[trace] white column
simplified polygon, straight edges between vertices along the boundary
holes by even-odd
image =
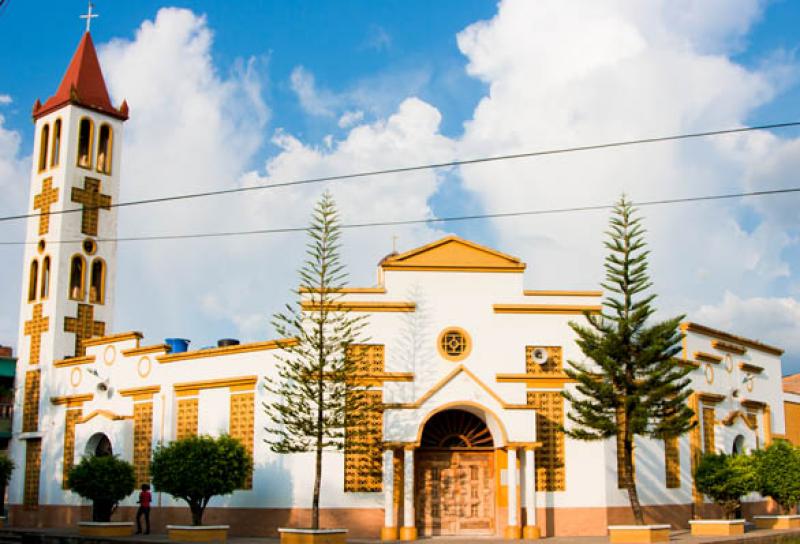
[[[398,533],[394,518],[394,450],[388,449],[383,452],[383,481],[384,503],[385,516],[384,525],[381,531],[381,541],[393,541],[398,539]]]
[[[518,532],[518,526],[517,511],[518,507],[517,502],[517,448],[507,447],[507,484],[508,498],[507,502],[508,506],[508,527],[507,538],[515,538],[514,534]]]
[[[536,492],[535,469],[535,453],[533,448],[529,447],[525,449],[525,494],[526,516],[526,525],[524,531],[524,538],[531,539],[536,529]]]
[[[407,447],[404,452],[404,486],[403,490],[404,508],[404,514],[403,527],[415,527],[414,504],[414,449]]]
[[[394,494],[394,453],[392,449],[386,449],[383,454],[383,483],[384,501],[385,515],[384,528],[395,527],[394,518],[394,506],[393,502]]]

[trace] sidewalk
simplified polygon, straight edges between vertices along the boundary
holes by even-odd
[[[80,537],[77,529],[32,529],[7,527],[0,529],[0,543],[19,542],[26,544],[62,544],[113,542],[132,544],[140,543],[145,544],[166,543],[170,542],[166,534],[138,535],[126,537],[100,539],[96,537]],[[741,536],[723,537],[692,537],[687,529],[671,531],[670,542],[678,544],[705,544],[743,542],[750,544],[766,544],[794,542],[800,544],[800,530],[750,530]],[[510,542],[497,537],[434,537],[419,540],[433,544],[440,542],[444,544],[466,544],[476,542],[480,544],[506,544]],[[574,537],[550,537],[541,539],[542,544],[608,544],[608,536],[576,536]],[[253,537],[230,537],[227,541],[231,544],[279,544],[279,538]],[[355,544],[379,544],[381,540],[359,539],[348,539]]]

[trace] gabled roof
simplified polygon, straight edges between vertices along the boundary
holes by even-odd
[[[788,376],[783,377],[782,381],[783,391],[786,392],[796,394],[800,394],[800,373],[796,373]]]
[[[85,32],[55,94],[42,105],[38,100],[33,109],[33,117],[36,119],[69,104],[79,105],[123,120],[128,119],[128,106],[124,100],[119,109],[113,107],[107,89],[90,33]]]
[[[523,272],[526,266],[517,258],[455,236],[448,236],[432,243],[397,255],[392,255],[384,259],[381,263],[381,267],[385,270],[430,271],[485,272]]]

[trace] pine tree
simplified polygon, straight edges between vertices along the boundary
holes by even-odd
[[[273,317],[273,325],[280,336],[289,339],[281,342],[282,354],[278,356],[278,378],[266,380],[266,388],[275,398],[263,405],[272,423],[267,429],[271,436],[267,440],[272,451],[279,453],[313,452],[315,456],[315,472],[312,508],[312,529],[319,529],[319,509],[323,450],[343,450],[346,440],[349,449],[358,442],[369,408],[368,389],[353,379],[361,371],[362,351],[350,347],[364,340],[361,336],[366,323],[363,316],[357,317],[344,310],[339,302],[347,277],[340,255],[340,228],[335,204],[330,193],[325,192],[317,203],[309,226],[306,259],[299,272],[300,284],[295,302]]]
[[[587,364],[570,361],[566,373],[577,382],[577,394],[566,392],[562,394],[570,403],[569,420],[575,424],[563,430],[566,434],[579,440],[603,440],[614,437],[622,447],[623,473],[619,475],[627,491],[635,521],[643,525],[644,519],[637,492],[634,465],[634,436],[640,436],[667,440],[680,436],[695,427],[694,414],[686,401],[692,393],[687,376],[691,369],[680,365],[675,357],[680,350],[681,335],[679,326],[682,316],[651,324],[656,295],[647,293],[652,286],[648,272],[648,254],[641,219],[624,195],[613,210],[605,245],[609,252],[605,260],[606,281],[601,284],[608,294],[603,303],[604,309],[601,314],[586,314],[589,326],[571,322],[570,326],[578,336],[577,344],[591,361]]]

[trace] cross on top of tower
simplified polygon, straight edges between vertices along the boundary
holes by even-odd
[[[87,14],[81,15],[80,14],[79,18],[86,19],[86,33],[90,32],[91,23],[91,19],[99,17],[99,14],[94,14],[92,10],[93,10],[93,2],[89,1],[88,4],[88,10]]]

